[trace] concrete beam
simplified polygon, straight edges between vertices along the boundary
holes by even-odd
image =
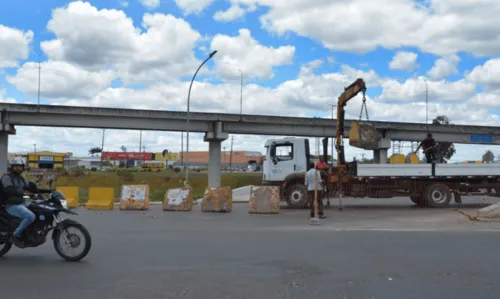
[[[37,126],[98,128],[173,131],[184,131],[186,127],[186,112],[150,110],[142,110],[44,105],[35,105],[0,103],[1,116],[2,122],[14,125]],[[191,114],[190,132],[212,132],[214,122],[222,122],[222,132],[236,134],[269,135],[308,137],[335,137],[336,126],[335,119],[288,117],[210,113],[195,113]],[[433,133],[438,141],[471,144],[500,144],[500,127],[471,126],[459,125],[429,125],[429,131]],[[411,141],[419,141],[424,138],[428,128],[425,124],[375,121],[373,123],[382,137],[394,140]],[[345,120],[346,136],[353,121]]]
[[[6,171],[7,173],[8,165],[8,139],[9,133],[6,131],[0,131],[0,171],[3,175]]]

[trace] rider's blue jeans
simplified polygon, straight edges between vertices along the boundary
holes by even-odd
[[[24,229],[28,227],[36,218],[35,214],[28,209],[24,204],[19,204],[21,205],[7,205],[5,209],[7,213],[13,216],[23,219],[18,228],[14,231],[13,235],[16,237],[20,237],[20,236]]]

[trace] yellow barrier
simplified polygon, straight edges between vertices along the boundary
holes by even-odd
[[[86,207],[87,209],[96,210],[112,210],[114,207],[114,188],[100,187],[89,187],[88,200]]]
[[[64,195],[67,200],[67,204],[69,208],[78,208],[79,206],[79,188],[77,187],[57,187],[56,190],[60,191]]]
[[[409,164],[419,164],[419,160],[417,154],[413,153],[409,153],[408,155],[407,153],[406,159],[406,163]]]
[[[402,154],[394,154],[390,156],[389,161],[390,164],[405,164],[405,162],[406,160],[404,155]]]
[[[231,212],[232,208],[232,191],[231,187],[227,187],[213,188],[207,187],[204,196],[202,200],[201,209],[202,212]]]
[[[182,188],[169,189],[165,194],[163,204],[163,211],[191,211],[193,204],[192,191],[192,187],[188,186]]]
[[[279,213],[280,209],[280,190],[279,186],[251,186],[251,194],[249,202],[249,213],[254,214],[275,214]]]
[[[149,197],[149,185],[122,185],[122,189],[121,194],[119,206],[121,210],[145,210],[149,209],[150,204]]]

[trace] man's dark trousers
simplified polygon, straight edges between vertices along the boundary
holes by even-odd
[[[322,191],[318,190],[317,192],[318,200],[318,216],[322,216],[324,213],[323,208]],[[311,211],[309,216],[314,217],[314,192],[316,191],[312,190],[314,191],[308,191],[308,197]]]

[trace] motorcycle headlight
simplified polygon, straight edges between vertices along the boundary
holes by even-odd
[[[60,200],[61,204],[63,208],[68,209],[67,202],[66,200]]]

